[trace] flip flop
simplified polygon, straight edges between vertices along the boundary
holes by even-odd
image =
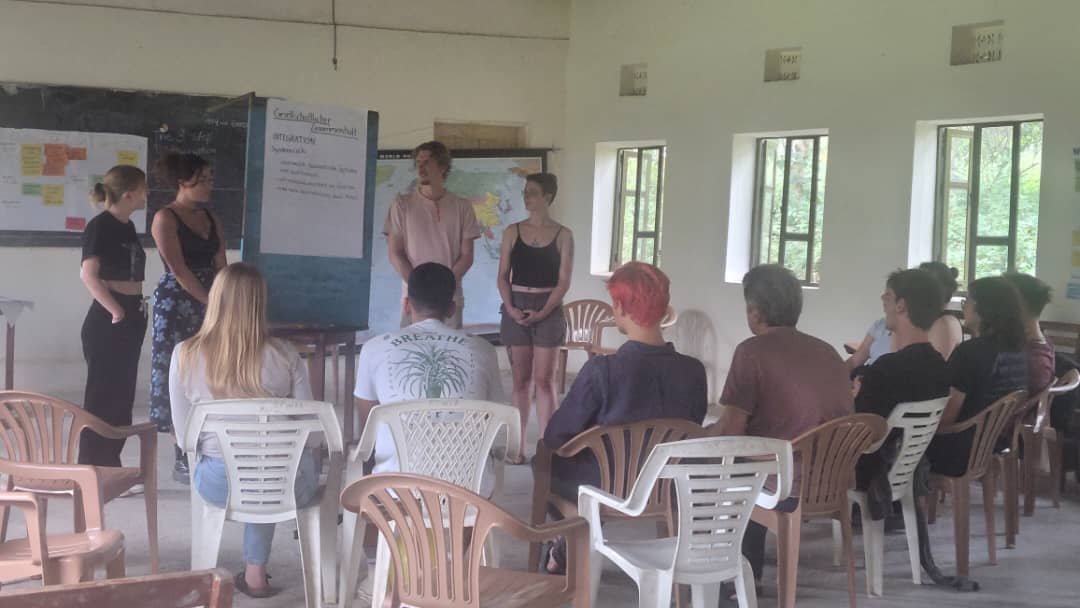
[[[266,575],[267,584],[263,589],[257,590],[251,589],[246,582],[245,576],[244,572],[239,572],[234,579],[234,588],[238,591],[249,597],[257,599],[269,598],[277,594],[280,590],[269,585],[270,575]]]

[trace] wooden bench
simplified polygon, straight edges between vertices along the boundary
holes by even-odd
[[[62,608],[72,606],[142,608],[193,608],[199,606],[210,608],[232,608],[233,586],[232,576],[225,570],[215,569],[193,572],[162,574],[47,587],[42,589],[4,593],[0,605],[22,608]]]

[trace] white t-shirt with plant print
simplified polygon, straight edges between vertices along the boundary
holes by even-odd
[[[399,330],[375,337],[364,344],[359,357],[355,393],[356,398],[385,404],[422,399],[449,398],[476,399],[505,403],[505,393],[501,382],[495,348],[485,340],[449,327],[439,320],[428,319]],[[384,426],[377,431],[373,473],[398,471],[396,455],[390,430]]]

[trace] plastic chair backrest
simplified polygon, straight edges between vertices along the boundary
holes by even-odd
[[[505,427],[507,436],[507,454],[517,454],[521,439],[520,417],[517,409],[507,405],[478,400],[432,399],[396,403],[376,406],[370,412],[358,447],[352,457],[352,461],[367,460],[373,451],[379,427],[385,425],[389,428],[395,445],[399,471],[437,478],[479,493],[485,464],[497,435]]]
[[[319,433],[323,434],[331,460],[331,478],[336,466],[339,474],[343,456],[342,431],[332,405],[326,402],[283,399],[238,399],[214,401],[198,404],[192,410],[183,439],[183,448],[188,454],[197,456],[198,439],[201,433],[212,433],[217,436],[229,478],[229,495],[227,510],[229,519],[261,523],[295,518],[296,506],[294,491],[298,467],[310,436]]]
[[[4,451],[3,457],[13,461],[40,464],[76,464],[81,430],[95,423],[101,425],[105,424],[78,406],[63,400],[35,393],[3,390],[0,394],[0,447]]]
[[[885,419],[874,414],[854,414],[829,421],[809,431],[792,441],[793,449],[800,461],[801,475],[800,508],[805,516],[833,513],[848,506],[847,492],[853,486],[855,465],[859,457],[873,445],[885,437],[888,428]]]
[[[948,401],[948,397],[924,401],[900,403],[896,406],[887,421],[890,434],[893,429],[901,429],[903,434],[896,460],[888,472],[888,476],[893,500],[898,500],[912,490],[912,482],[916,469],[935,434]]]
[[[492,528],[514,520],[513,516],[480,496],[455,484],[417,475],[388,473],[367,476],[348,486],[340,495],[343,509],[361,514],[379,529],[384,538],[400,540],[387,542],[394,574],[394,605],[441,606],[478,606],[481,557],[486,538]],[[442,516],[431,516],[437,512]]]
[[[784,440],[755,437],[707,437],[660,444],[653,448],[627,500],[628,512],[642,512],[653,494],[659,480],[674,480],[678,505],[678,541],[673,566],[679,573],[714,573],[718,570],[739,568],[742,538],[755,504],[769,510],[790,494],[793,464],[792,444]],[[763,484],[769,476],[776,479],[777,491],[762,494]]]
[[[599,489],[624,499],[637,482],[641,470],[654,448],[659,444],[701,437],[705,431],[700,425],[685,419],[665,418],[645,420],[628,424],[593,428],[576,436],[559,449],[556,453],[565,456],[571,456],[585,450],[589,451],[598,463],[600,471]],[[655,513],[664,511],[671,500],[665,484],[657,484],[646,510]]]
[[[599,300],[589,299],[583,299],[564,304],[563,311],[566,322],[566,342],[565,346],[573,348],[586,348],[592,346],[597,324],[603,321],[610,322],[614,320],[612,307],[607,303]]]
[[[999,438],[1010,423],[1016,420],[1015,416],[1018,409],[1023,407],[1026,397],[1026,391],[1017,391],[1003,397],[973,417],[959,424],[966,426],[973,426],[975,430],[970,454],[965,476],[975,478],[982,476],[988,469],[993,459],[993,452]]]

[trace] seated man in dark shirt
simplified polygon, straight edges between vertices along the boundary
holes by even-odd
[[[631,261],[615,271],[606,286],[613,303],[614,319],[618,329],[629,338],[614,355],[593,357],[583,366],[561,405],[555,412],[544,432],[543,441],[551,449],[557,449],[578,434],[593,427],[625,424],[655,418],[682,418],[701,424],[707,410],[707,385],[704,365],[696,359],[676,352],[672,344],[666,342],[659,326],[669,304],[669,278],[655,266]],[[583,453],[572,459],[553,458],[551,490],[576,503],[578,485],[599,485],[599,467],[590,454]]]
[[[963,308],[965,324],[976,336],[956,347],[948,361],[951,387],[950,398],[940,425],[939,434],[932,441],[927,452],[933,473],[950,476],[961,476],[966,469],[974,436],[974,429],[955,434],[941,435],[940,430],[975,416],[998,400],[1015,391],[1026,391],[1028,384],[1028,363],[1025,348],[1026,337],[1021,315],[1021,304],[1015,289],[1002,277],[985,277],[971,283]]]
[[[883,355],[865,370],[860,389],[855,399],[855,412],[877,414],[888,419],[897,404],[943,398],[949,395],[950,379],[946,362],[929,341],[929,330],[941,313],[940,287],[933,276],[922,269],[894,271],[888,278],[885,291],[881,297],[887,327],[893,334],[897,351]],[[871,481],[882,481],[895,459],[902,431],[894,430],[878,451],[861,457],[856,468],[857,488],[865,490],[871,487]],[[873,484],[877,492],[871,492],[871,512],[876,520],[883,516],[882,503],[891,504],[887,479],[884,485]]]

